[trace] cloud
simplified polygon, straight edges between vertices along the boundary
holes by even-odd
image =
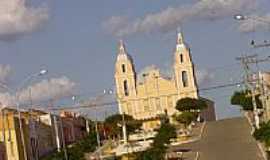
[[[248,16],[248,18],[244,20],[241,21],[239,26],[239,30],[242,32],[247,32],[245,33],[252,32],[258,30],[268,30],[269,32],[270,28],[270,13],[262,16],[254,15],[252,15]]]
[[[0,93],[0,109],[1,107],[10,106],[15,106],[15,100],[14,96],[7,92],[5,93]]]
[[[256,1],[252,0],[200,0],[193,4],[183,5],[176,7],[169,7],[166,9],[156,13],[152,13],[148,14],[143,17],[132,20],[125,16],[114,16],[112,17],[104,23],[105,28],[109,28],[112,33],[117,36],[124,36],[136,33],[147,33],[155,31],[166,32],[176,28],[183,23],[188,21],[203,20],[217,20],[228,17],[228,16],[232,16],[242,11],[247,11],[256,8]]]
[[[42,80],[41,82],[34,84],[31,86],[30,86],[19,93],[20,97],[20,101],[25,102],[29,101],[29,92],[31,89],[31,95],[32,101],[36,102],[39,101],[43,101],[48,100],[53,98],[60,99],[70,95],[73,93],[74,93],[74,88],[76,84],[72,81],[66,77],[62,76],[64,77],[56,78],[52,78],[48,80]]]
[[[41,27],[47,20],[49,16],[48,13],[48,8],[46,7],[34,7],[26,6],[26,1],[28,0],[0,0],[0,40],[4,40],[4,41],[16,39],[17,38],[28,33],[35,31]]]
[[[143,83],[144,81],[144,79],[143,74],[147,74],[152,71],[159,70],[155,65],[152,65],[148,66],[142,69],[139,73],[137,79],[138,83]]]
[[[0,83],[7,83],[8,80],[10,75],[11,75],[11,67],[8,65],[6,65],[0,64]]]
[[[200,70],[196,70],[196,75],[197,81],[199,85],[205,85],[210,83],[214,78],[214,74],[209,71],[205,69],[198,69]]]

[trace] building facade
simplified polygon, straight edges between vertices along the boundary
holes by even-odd
[[[173,73],[174,73],[172,77],[163,76],[157,68],[152,69],[142,75],[144,81],[140,82],[137,80],[138,76],[135,70],[135,66],[132,57],[128,54],[123,41],[119,43],[117,59],[115,65],[115,81],[117,93],[117,99],[120,113],[124,113],[132,116],[136,119],[143,120],[145,121],[143,128],[147,130],[155,127],[160,122],[155,119],[161,114],[167,114],[170,116],[176,112],[175,107],[177,100],[187,97],[193,98],[197,98],[199,97],[192,59],[189,46],[184,41],[183,33],[177,33],[177,41],[174,56]]]
[[[69,116],[61,114],[60,116],[37,110],[31,110],[31,112],[21,112],[22,131],[21,133],[20,127],[18,113],[15,109],[6,108],[1,110],[0,119],[0,160],[3,156],[8,160],[35,160],[47,155],[58,150],[62,149],[64,143],[67,145],[78,141],[87,136],[86,125],[85,119],[81,117],[77,116]],[[22,136],[24,139],[25,145],[23,149],[22,141]],[[24,149],[25,149],[27,158],[25,158]],[[69,139],[70,136],[73,139]]]
[[[0,121],[1,137],[1,141],[5,147],[6,156],[7,160],[23,160],[23,150],[22,146],[21,135],[19,129],[19,121],[15,110],[11,109],[2,109],[1,112]],[[23,120],[22,125],[25,126],[25,121],[24,122]],[[26,131],[26,128],[23,128],[24,131]]]
[[[6,151],[5,144],[2,142],[0,142],[0,160],[7,160],[6,155]]]

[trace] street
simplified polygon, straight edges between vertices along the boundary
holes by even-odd
[[[250,133],[251,129],[248,122],[245,118],[232,118],[234,119],[229,119],[212,122],[207,123],[204,132],[200,141],[188,144],[184,144],[178,147],[173,148],[176,149],[191,149],[191,151],[200,153],[200,157],[199,160],[263,160],[261,153],[255,141]]]

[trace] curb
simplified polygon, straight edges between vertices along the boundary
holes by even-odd
[[[206,122],[204,120],[202,127],[200,131],[199,139],[203,138],[202,137],[202,135],[204,131],[206,124]]]

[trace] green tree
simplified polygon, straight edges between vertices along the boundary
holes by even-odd
[[[253,136],[255,137],[255,139],[260,141],[264,143],[266,143],[264,144],[268,147],[270,147],[270,121],[266,122],[268,123],[263,123],[261,124],[259,129],[256,129],[254,133],[253,132]]]
[[[247,111],[249,110],[253,110],[253,108],[251,92],[247,90],[243,91],[235,91],[233,95],[232,97],[231,95],[231,104],[234,105],[239,105],[242,109]],[[256,95],[255,100],[256,98],[256,103],[258,108],[262,108],[262,103],[259,97],[259,95]]]
[[[92,133],[82,140],[72,145],[72,147],[68,148],[67,147],[68,159],[71,160],[85,160],[84,155],[84,153],[92,152],[96,149],[97,143],[96,139],[96,135],[93,131]],[[56,152],[52,154],[42,158],[42,160],[65,160],[64,152],[63,151],[61,152]]]
[[[110,129],[109,134],[110,137],[114,137],[120,135],[122,131],[123,115],[119,114],[115,114],[115,115],[110,116],[105,119],[105,125]],[[142,122],[134,119],[132,116],[128,115],[125,114],[124,117],[127,128],[127,133],[132,133],[141,128],[142,124]]]
[[[167,149],[168,144],[170,143],[170,139],[176,137],[176,130],[174,126],[168,123],[162,123],[157,135],[155,136],[154,141],[151,148],[148,150],[137,154],[137,160],[163,160]]]
[[[193,112],[200,111],[204,109],[208,106],[205,100],[201,99],[189,98],[183,98],[179,100],[178,100],[176,105],[176,109],[179,111],[184,112]]]
[[[189,112],[181,112],[183,113],[174,115],[174,119],[178,122],[182,124],[184,124],[185,128],[189,125],[191,124],[191,122],[196,120],[197,115],[195,113]]]

